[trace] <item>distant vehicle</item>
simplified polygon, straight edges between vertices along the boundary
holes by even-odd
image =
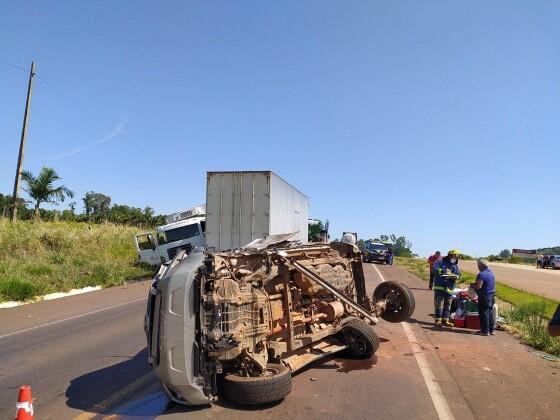
[[[560,255],[551,255],[549,258],[548,263],[548,267],[550,267],[552,269],[560,269]]]
[[[362,252],[364,262],[379,262],[387,264],[392,265],[393,259],[392,247],[388,244],[383,243],[383,242],[367,240],[364,244]]]
[[[196,247],[204,247],[205,241],[204,237],[206,220],[204,206],[197,206],[188,210],[170,215],[166,217],[167,224],[156,227],[156,231],[139,234],[135,238],[139,261],[156,266],[173,259],[178,252],[184,250],[188,253]]]

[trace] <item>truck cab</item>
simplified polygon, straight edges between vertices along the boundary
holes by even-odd
[[[151,265],[158,265],[173,259],[179,251],[184,250],[188,253],[193,249],[197,247],[204,247],[205,243],[205,225],[206,221],[203,206],[199,206],[187,211],[173,214],[166,218],[167,224],[156,227],[156,231],[143,233],[136,235],[135,240],[139,261]]]

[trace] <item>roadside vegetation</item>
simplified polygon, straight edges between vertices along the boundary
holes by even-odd
[[[511,308],[500,311],[500,315],[505,319],[511,331],[520,338],[522,342],[536,349],[555,355],[560,357],[560,339],[549,336],[547,329],[548,321],[552,316],[559,303],[553,300],[517,289],[501,283],[496,283],[496,296],[501,300],[512,304]],[[418,258],[411,258],[395,257],[395,263],[425,281],[429,281],[429,272],[426,260]],[[467,285],[475,281],[476,275],[462,271],[461,283]]]
[[[19,221],[13,224],[7,218],[0,218],[0,301],[16,300],[21,301],[52,292],[67,291],[71,289],[99,285],[104,287],[122,284],[128,280],[141,278],[153,275],[153,268],[138,264],[133,238],[134,234],[138,231],[137,227],[104,223],[96,224],[68,221],[45,222],[37,221]]]
[[[78,203],[74,201],[69,202],[68,209],[61,210],[40,208],[42,204],[48,203],[52,206],[56,206],[68,200],[75,198],[74,192],[64,185],[59,184],[62,179],[53,168],[43,167],[37,176],[28,171],[22,171],[22,189],[29,195],[27,200],[20,196],[15,204],[12,196],[0,193],[0,217],[9,217],[16,205],[18,220],[68,221],[94,223],[108,223],[141,226],[153,226],[165,224],[165,216],[156,214],[150,206],[143,209],[120,204],[111,204],[112,200],[110,196],[98,192],[88,191],[82,198],[84,212],[77,211]]]
[[[549,308],[545,301],[533,301],[517,306],[512,306],[511,309],[502,310],[501,314],[505,319],[509,328],[526,344],[538,350],[541,350],[556,356],[560,356],[560,339],[557,337],[551,337],[548,333],[548,320],[550,317]]]

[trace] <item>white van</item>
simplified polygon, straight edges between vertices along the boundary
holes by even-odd
[[[166,219],[169,223],[157,227],[155,232],[149,232],[136,235],[135,240],[139,261],[152,265],[158,265],[173,259],[179,251],[184,250],[188,253],[196,247],[204,247],[205,241],[204,236],[206,219],[204,212],[204,206],[197,206],[195,208],[168,216]]]

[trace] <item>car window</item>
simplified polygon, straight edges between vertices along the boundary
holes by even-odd
[[[150,234],[146,234],[144,235],[138,235],[137,238],[138,245],[139,249],[144,250],[153,248],[153,245],[151,240],[151,236]]]

